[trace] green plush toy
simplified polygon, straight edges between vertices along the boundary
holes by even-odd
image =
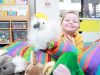
[[[55,64],[53,71],[57,69],[57,67],[61,64],[65,66],[67,71],[68,68],[71,74],[66,73],[69,75],[84,75],[84,73],[78,63],[77,59],[77,55],[75,53],[71,52],[67,52],[63,54],[59,57],[59,58]],[[53,75],[54,72],[52,72],[51,75]],[[56,74],[58,73],[54,74],[54,75],[58,74],[57,75],[60,73]],[[63,69],[62,74],[64,71]],[[58,70],[58,72],[59,72],[59,71]],[[65,75],[65,74],[64,73],[64,75]]]

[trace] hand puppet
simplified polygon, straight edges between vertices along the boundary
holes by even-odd
[[[61,74],[67,75],[68,74],[68,75],[84,75],[84,72],[82,71],[82,68],[79,65],[77,60],[77,55],[74,52],[66,52],[61,55],[55,64],[53,69],[54,72],[52,72],[53,75],[56,75],[57,74],[57,75],[61,75],[59,74],[61,72],[57,71],[58,68],[60,71],[64,72],[64,73],[61,73]],[[62,68],[63,66],[67,68]],[[62,69],[59,69],[61,67]],[[63,65],[62,67],[61,65]],[[65,72],[66,74],[64,74]],[[59,65],[60,65],[60,66]],[[63,70],[63,71],[62,71]]]
[[[44,50],[48,47],[48,43],[51,41],[55,41],[58,40],[60,33],[59,34],[60,30],[59,29],[58,31],[59,27],[58,25],[54,25],[54,24],[50,22],[46,14],[42,13],[36,13],[35,15],[34,13],[34,17],[33,15],[30,21],[30,25],[28,33],[28,41],[30,45],[34,47],[34,50],[39,50],[40,49]]]

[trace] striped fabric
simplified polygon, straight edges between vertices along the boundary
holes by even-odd
[[[73,46],[75,45],[70,44],[67,42],[60,41],[59,43],[58,41],[58,46],[55,48],[54,48],[47,50],[48,54],[50,54],[52,57],[57,58],[63,53],[66,52],[73,52],[77,54],[78,56],[79,52],[77,48],[78,47]]]
[[[99,75],[100,73],[100,42],[96,42],[92,44],[90,48],[89,46],[89,48],[83,55],[80,61],[80,65],[85,73],[85,75]]]
[[[19,55],[21,50],[25,49],[28,45],[27,42],[17,41],[19,42],[15,42],[10,45],[4,47],[3,49],[7,50],[9,56],[10,55],[12,56]]]
[[[36,54],[38,62],[41,62],[43,64],[50,61],[55,60],[53,61],[57,60],[54,58],[58,58],[62,53],[71,51],[76,53],[77,55],[79,53],[77,48],[76,47],[72,45],[67,42],[59,42],[59,44],[57,48],[56,47],[52,48],[55,50],[50,51],[50,50],[46,53],[42,51],[37,51]],[[4,49],[6,49],[8,53],[8,55],[14,56],[19,55],[21,55],[25,60],[29,61],[30,59],[30,54],[32,50],[33,50],[35,49],[27,45],[29,44],[26,42],[19,42],[21,41],[13,43],[12,44],[3,48]]]
[[[13,56],[20,55],[27,61],[31,60],[30,59],[30,55],[32,50],[33,50],[35,49],[27,45],[29,44],[27,42],[17,41],[19,42],[15,42],[10,45],[6,46],[1,49],[3,49],[7,50],[8,55]],[[38,62],[41,62],[43,64],[50,61],[51,59],[49,54],[48,56],[48,54],[41,51],[37,51],[36,54]]]

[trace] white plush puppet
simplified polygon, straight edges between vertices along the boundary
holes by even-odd
[[[33,15],[30,21],[30,27],[28,33],[28,40],[29,44],[35,48],[37,49],[35,50],[42,49],[46,49],[48,47],[48,43],[51,41],[55,41],[59,38],[60,30],[58,30],[59,28],[60,27],[54,24],[54,23],[49,21],[47,16],[43,13],[36,13],[35,15],[34,13],[34,17]]]

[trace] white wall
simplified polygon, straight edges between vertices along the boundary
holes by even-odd
[[[59,16],[59,0],[36,0],[36,12],[43,12],[44,13],[48,16],[49,20],[49,21],[58,22]],[[45,3],[49,3],[46,1],[49,1],[50,5],[51,6],[45,6]]]
[[[39,12],[41,12],[47,15],[49,23],[50,24],[55,25],[59,25],[59,17],[60,19],[59,14],[59,0],[36,0],[36,13]],[[30,15],[33,16],[34,10],[34,0],[30,0]],[[49,5],[46,5],[46,3],[49,3]]]
[[[85,42],[93,42],[100,38],[100,32],[83,32],[82,35],[84,43]]]
[[[30,16],[32,16],[34,12],[34,0],[29,0],[30,4]]]
[[[71,0],[64,0],[64,2],[59,2],[59,9],[70,10],[75,10],[80,11],[81,9],[81,4],[79,3],[71,3]]]

